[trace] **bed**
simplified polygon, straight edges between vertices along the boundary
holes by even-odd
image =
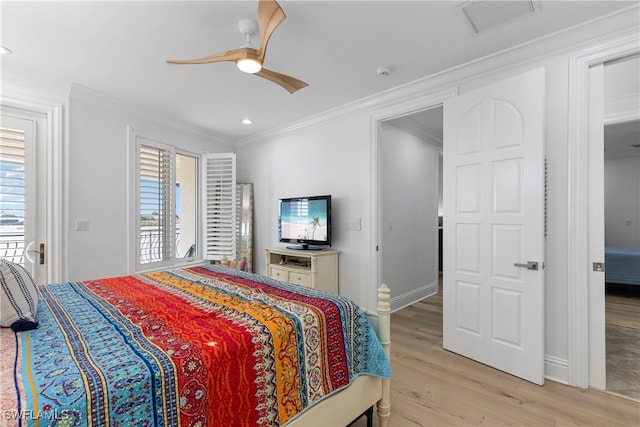
[[[343,297],[220,266],[207,264],[127,276],[38,286],[37,328],[17,333],[7,328],[0,329],[0,425],[227,426],[345,426],[365,413],[369,418],[375,405],[381,427],[387,426],[390,413],[389,392],[389,289],[384,285],[378,289],[379,301],[377,312],[367,312]]]
[[[605,249],[605,283],[627,285],[640,285],[640,247],[619,247],[607,246]]]

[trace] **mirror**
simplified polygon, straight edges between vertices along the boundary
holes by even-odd
[[[237,220],[236,227],[236,250],[237,258],[241,260],[243,257],[247,257],[247,267],[245,271],[252,272],[253,234],[253,183],[237,183],[236,192],[236,216]]]

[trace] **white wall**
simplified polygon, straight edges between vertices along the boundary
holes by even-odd
[[[605,246],[640,246],[640,148],[632,148],[631,146],[640,142],[640,58],[638,57],[608,64],[604,68],[604,99],[605,138],[604,173],[605,210]]]
[[[605,199],[605,246],[640,247],[640,155],[605,160],[604,165]]]
[[[339,285],[341,294],[357,301],[367,301],[368,290],[375,290],[373,264],[369,259],[372,231],[370,203],[373,188],[371,178],[370,121],[366,115],[328,123],[312,130],[285,136],[269,142],[242,146],[237,148],[238,181],[254,183],[254,210],[255,214],[254,253],[254,271],[262,274],[266,273],[264,248],[280,245],[277,234],[278,199],[284,197],[307,196],[332,194],[333,227],[332,232],[333,248],[340,250],[339,261]],[[347,220],[361,218],[361,231],[346,230]]]
[[[436,293],[438,289],[437,274],[437,202],[438,172],[437,163],[439,158],[437,146],[393,125],[393,121],[382,123],[380,139],[380,167],[381,241],[380,248],[381,282],[395,284],[391,289],[391,302],[393,308],[409,305],[425,297]]]
[[[66,251],[62,268],[64,280],[76,280],[128,274],[133,273],[133,255],[128,252],[131,232],[129,225],[134,217],[130,194],[135,191],[134,181],[129,178],[129,167],[133,148],[129,140],[129,129],[196,153],[233,151],[232,145],[182,124],[164,118],[152,116],[80,86],[72,86],[69,99],[68,126],[69,133],[65,149],[66,155],[63,176],[66,192],[63,231]],[[89,221],[89,231],[75,231],[75,222],[80,219]]]

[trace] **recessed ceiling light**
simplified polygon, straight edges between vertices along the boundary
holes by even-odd
[[[4,46],[0,46],[0,55],[8,55],[12,54],[12,51],[8,48]]]
[[[254,122],[250,119],[246,118],[242,120],[242,123],[246,125],[249,125],[253,123]]]

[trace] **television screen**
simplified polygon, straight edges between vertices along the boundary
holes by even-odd
[[[331,246],[331,196],[325,196],[301,197],[280,199],[279,218],[279,242],[298,243],[302,246],[293,247],[299,249],[313,249],[312,245],[319,246]]]

